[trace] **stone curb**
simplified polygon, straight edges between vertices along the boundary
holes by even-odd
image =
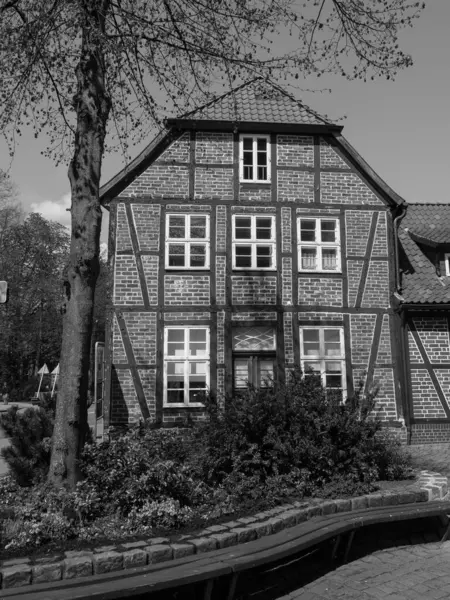
[[[175,543],[170,543],[169,539],[160,537],[146,540],[101,547],[83,551],[67,551],[62,561],[58,557],[37,559],[33,563],[28,557],[5,560],[1,563],[0,574],[0,589],[16,588],[31,584],[54,582],[63,579],[70,579],[121,570],[168,561],[185,556],[202,553],[251,541],[296,525],[316,516],[327,515],[365,508],[448,499],[448,479],[432,471],[421,471],[418,480],[421,489],[415,491],[407,490],[400,492],[379,492],[349,499],[298,501],[255,514],[253,517],[245,517],[210,527],[183,537]]]

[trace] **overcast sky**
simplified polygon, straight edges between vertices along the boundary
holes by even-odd
[[[343,134],[375,171],[399,194],[408,202],[447,202],[450,167],[449,119],[450,95],[450,0],[428,0],[425,10],[413,29],[406,30],[401,37],[401,44],[404,50],[412,54],[415,65],[398,75],[395,81],[349,82],[337,76],[305,81],[305,88],[317,87],[330,87],[333,92],[303,93],[300,99],[320,113],[333,120],[347,117],[340,124],[344,125]],[[9,174],[19,187],[20,198],[26,211],[38,211],[45,217],[68,225],[69,187],[67,177],[67,168],[63,165],[56,167],[51,161],[40,154],[45,144],[45,138],[35,140],[31,131],[23,135]],[[124,166],[119,154],[105,156],[102,183],[106,182]],[[4,146],[0,146],[0,168],[8,168],[9,161]],[[106,218],[101,239],[106,240]],[[143,145],[136,148],[136,154],[142,149]]]

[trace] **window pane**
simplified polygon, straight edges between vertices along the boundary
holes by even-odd
[[[243,138],[243,178],[253,180],[253,138]]]
[[[257,151],[260,152],[267,152],[267,139],[265,138],[257,138]]]
[[[185,352],[184,337],[184,330],[175,330],[169,329],[168,331],[167,356],[184,356]],[[182,363],[168,363],[171,364],[184,364]]]
[[[191,216],[190,225],[190,235],[191,239],[206,239],[206,217],[202,216]]]
[[[316,236],[315,232],[316,230],[316,220],[309,220],[301,219],[300,224],[300,240],[306,242],[312,242],[316,241]]]
[[[261,239],[268,239],[268,240],[272,239],[272,218],[260,218],[256,217],[256,239],[260,240]]]
[[[190,363],[189,368],[189,402],[201,402],[203,398],[204,393],[206,390],[206,363],[198,363]]]
[[[190,250],[190,267],[204,267],[206,264],[206,247],[203,245],[191,245]]]
[[[321,366],[320,362],[312,362],[308,361],[307,363],[305,360],[304,367],[304,371],[305,375],[312,374],[320,375],[321,371]]]
[[[341,356],[341,345],[340,332],[337,330],[333,330],[325,329],[324,334],[325,356]]]
[[[257,180],[267,180],[268,176],[267,163],[267,140],[264,138],[257,138]]]
[[[169,362],[167,365],[167,399],[168,403],[184,403],[184,362]]]
[[[190,356],[206,356],[207,354],[206,329],[190,329],[189,332],[189,352]]]
[[[256,266],[259,268],[270,268],[272,265],[272,246],[257,246],[256,249],[257,262]]]
[[[337,225],[336,221],[327,221],[321,220],[321,242],[336,242],[336,225]]]
[[[178,267],[185,267],[185,244],[169,244],[169,263],[168,261],[169,266]]]
[[[206,336],[206,329],[190,329],[189,332],[189,338],[191,342],[206,342],[207,337]]]
[[[302,332],[303,334],[303,354],[306,356],[320,356],[320,349],[319,330],[304,329]]]
[[[235,246],[235,261],[236,267],[247,268],[251,268],[251,246]]]
[[[185,238],[185,216],[181,215],[173,216],[169,216],[169,238]]]
[[[301,269],[306,270],[317,270],[317,248],[309,248],[301,247]]]
[[[235,238],[238,239],[247,239],[247,240],[251,239],[251,219],[248,217],[236,217],[235,222]]]
[[[252,151],[253,147],[253,138],[251,137],[244,137],[243,140],[243,145],[244,151],[247,150]]]
[[[337,248],[322,248],[322,269],[327,270],[337,270]]]
[[[240,388],[247,387],[248,383],[248,359],[234,359],[234,388]]]
[[[168,404],[175,403],[184,403],[184,389],[175,390],[169,389],[167,391],[167,402]]]
[[[184,329],[168,329],[168,340],[169,342],[173,342],[184,341]]]
[[[274,373],[273,360],[267,360],[261,359],[259,362],[260,378],[259,385],[262,387],[267,387],[272,385],[274,377]]]

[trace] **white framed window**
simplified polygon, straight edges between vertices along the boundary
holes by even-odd
[[[337,327],[300,327],[300,334],[301,365],[303,372],[306,376],[310,373],[318,374],[321,378],[322,384],[325,389],[333,391],[340,399],[344,399],[344,395],[346,390],[344,335],[343,328]]]
[[[187,327],[165,327],[164,352],[164,406],[169,407],[194,406],[202,406],[202,397],[209,387],[209,362],[210,352],[209,329],[205,327],[192,326]]]
[[[243,182],[270,182],[270,136],[266,135],[254,135],[242,134],[240,137],[240,180]]]
[[[233,253],[232,260],[233,269],[258,269],[273,270],[276,268],[275,233],[275,216],[249,215],[233,215],[232,240]]]
[[[450,276],[450,253],[446,253],[445,256],[445,274],[446,276]]]
[[[209,216],[198,214],[168,214],[166,218],[166,259],[165,263],[167,269],[209,269],[209,252],[210,230]]]
[[[299,271],[313,272],[341,272],[340,236],[339,220],[332,218],[314,218],[300,217],[298,221],[298,267]]]

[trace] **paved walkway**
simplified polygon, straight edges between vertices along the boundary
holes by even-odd
[[[296,599],[304,600],[414,600],[450,598],[450,541],[441,544],[434,543],[403,547],[380,551],[343,566],[296,591],[284,596],[278,600]]]

